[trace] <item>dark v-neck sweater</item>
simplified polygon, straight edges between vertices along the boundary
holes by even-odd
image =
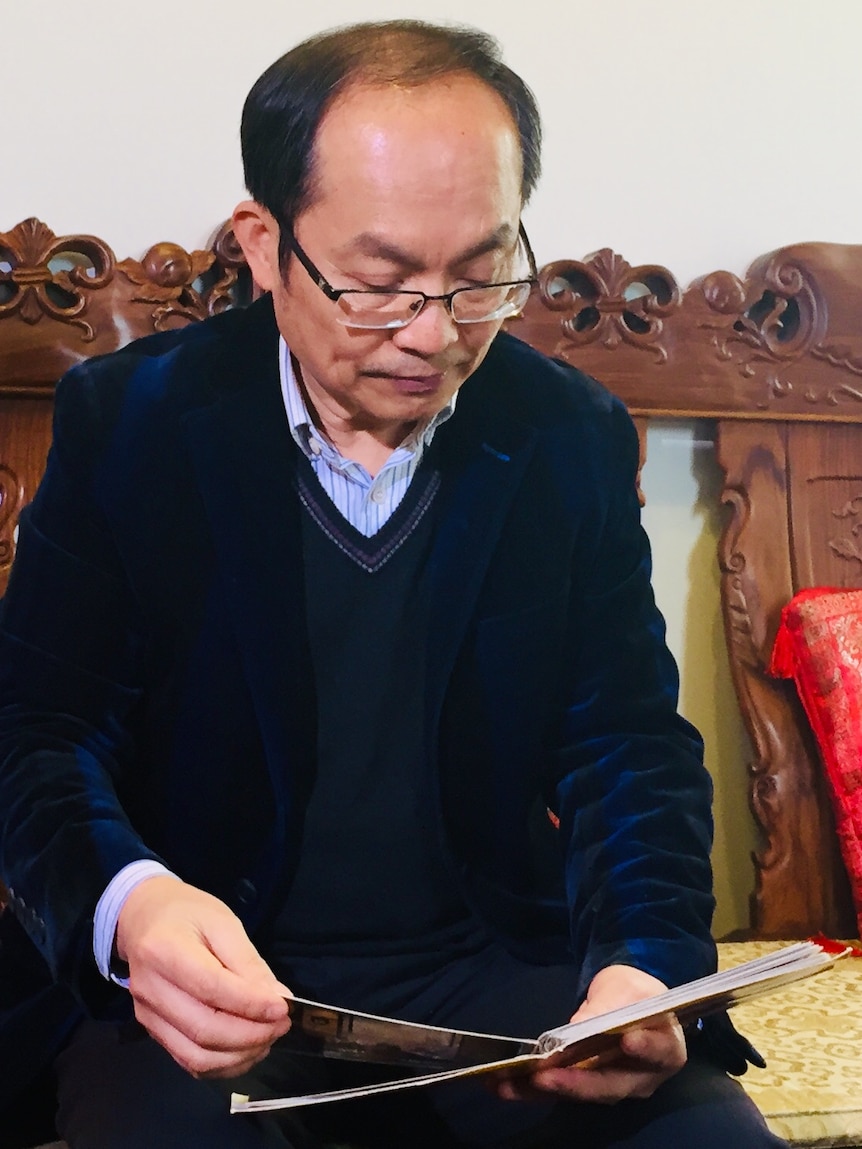
[[[317,701],[318,737],[316,778],[306,812],[298,872],[276,923],[275,950],[297,989],[304,985],[321,994],[327,988],[321,960],[438,952],[475,931],[446,852],[428,751],[425,718],[425,652],[428,623],[425,573],[435,518],[435,499],[440,481],[431,450],[421,465],[400,505],[380,531],[368,539],[349,524],[322,491],[305,459],[299,461],[297,489],[303,508],[302,536],[308,620]]]

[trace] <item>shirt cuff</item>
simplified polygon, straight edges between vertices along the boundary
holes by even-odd
[[[149,859],[130,863],[117,873],[106,888],[98,902],[94,916],[93,937],[93,950],[97,968],[103,977],[127,988],[129,981],[128,976],[121,976],[112,970],[112,956],[119,915],[128,896],[137,885],[151,877],[158,876],[178,877],[160,863]]]

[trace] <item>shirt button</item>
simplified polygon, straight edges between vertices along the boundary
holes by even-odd
[[[317,438],[311,437],[308,442],[309,449],[313,455],[318,456],[321,454],[322,446]]]
[[[385,493],[382,487],[373,487],[370,492],[369,497],[372,502],[379,505],[385,500]]]

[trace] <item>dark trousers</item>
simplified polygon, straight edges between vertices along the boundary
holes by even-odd
[[[785,1143],[772,1135],[739,1084],[702,1056],[691,1057],[687,1066],[646,1101],[629,1101],[610,1106],[551,1101],[535,1103],[501,1101],[479,1080],[473,1079],[376,1097],[298,1109],[279,1114],[229,1115],[227,1096],[232,1089],[256,1096],[304,1093],[380,1079],[385,1075],[373,1067],[285,1055],[277,1050],[247,1078],[227,1084],[193,1080],[164,1051],[147,1037],[130,1039],[128,1031],[107,1023],[85,1022],[56,1062],[59,1084],[58,1129],[73,1149],[160,1149],[313,1149],[330,1142],[380,1149],[618,1149],[776,1149]],[[572,1009],[572,967],[524,965],[497,948],[453,972],[452,968],[426,985],[407,1013],[424,1022],[529,1037],[567,1019]],[[375,1004],[365,1000],[356,1006],[368,1009]]]

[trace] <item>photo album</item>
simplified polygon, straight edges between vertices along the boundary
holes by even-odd
[[[467,1076],[492,1073],[502,1077],[535,1072],[539,1069],[573,1065],[586,1066],[615,1047],[619,1033],[672,1013],[683,1026],[826,969],[850,949],[834,952],[813,941],[796,943],[754,960],[668,990],[650,998],[583,1020],[564,1024],[531,1039],[446,1029],[355,1012],[295,997],[289,999],[292,1027],[278,1045],[296,1053],[402,1067],[413,1074],[375,1084],[309,1095],[257,1099],[234,1093],[231,1099],[231,1113],[291,1108],[423,1086]]]

